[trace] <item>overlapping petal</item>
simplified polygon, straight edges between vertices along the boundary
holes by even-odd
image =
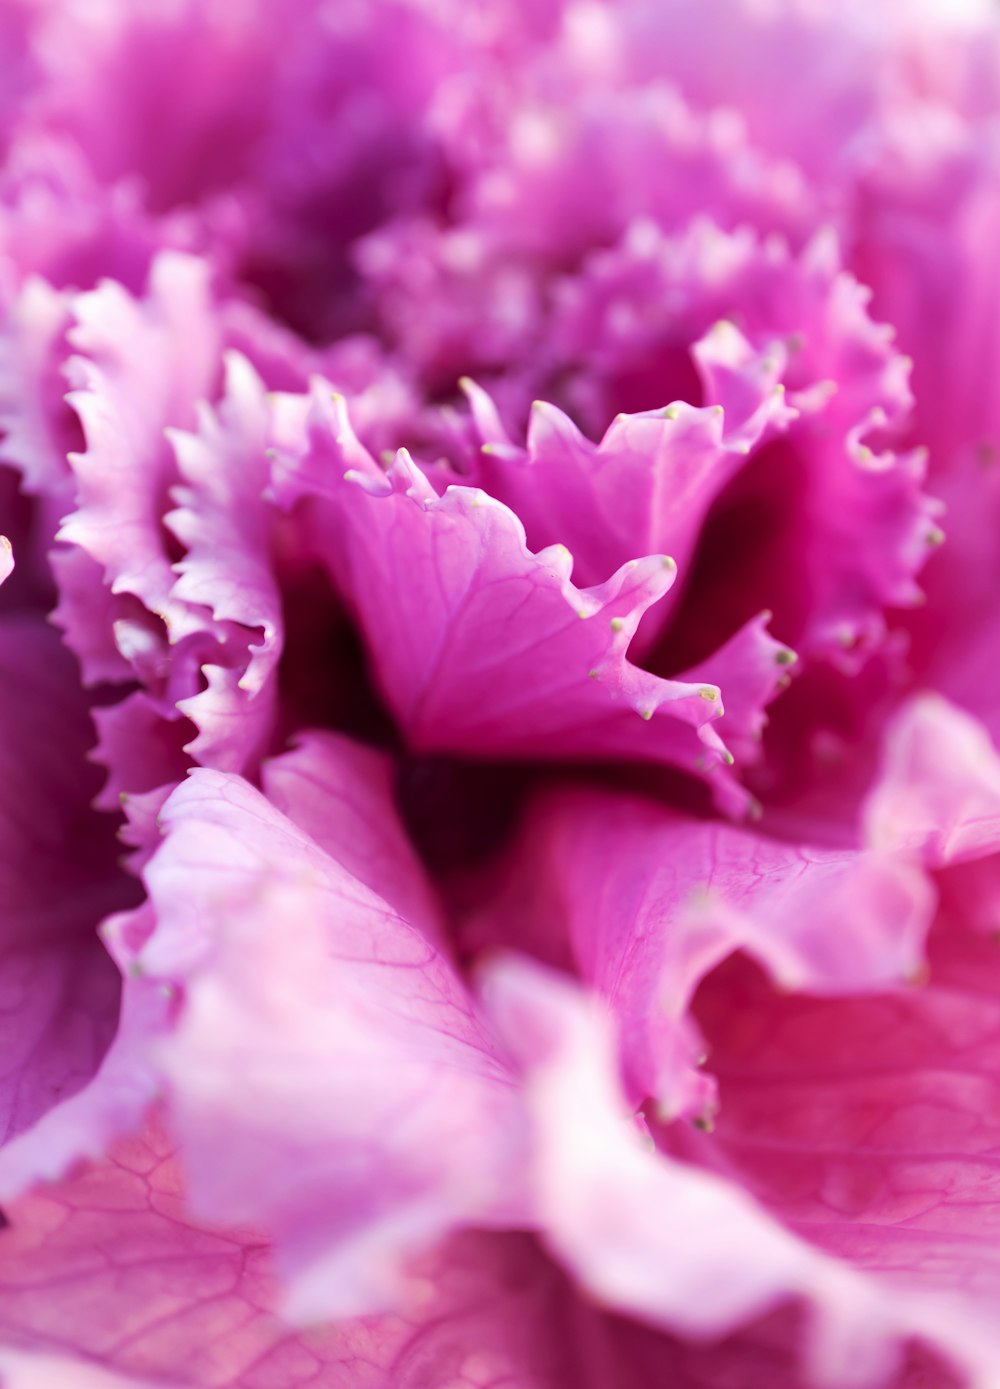
[[[75,301],[74,345],[80,354],[73,363],[77,383],[71,400],[83,424],[87,448],[72,459],[79,506],[64,524],[60,538],[83,548],[101,566],[113,592],[135,596],[155,617],[170,619],[169,595],[175,579],[162,528],[168,489],[176,478],[174,461],[163,431],[169,425],[182,428],[193,422],[196,401],[215,396],[220,344],[210,307],[209,277],[203,264],[191,258],[167,256],[155,262],[148,301],[135,301],[112,281]]]
[[[169,800],[160,815],[168,837],[145,871],[156,927],[136,955],[137,968],[158,979],[184,986],[186,1002],[179,1022],[157,1053],[169,1083],[172,1124],[179,1135],[192,1208],[208,1220],[264,1226],[278,1242],[280,1264],[293,1279],[289,1303],[299,1317],[350,1315],[392,1301],[398,1262],[460,1223],[517,1222],[519,1128],[512,1081],[499,1049],[442,949],[240,778],[199,770]],[[308,822],[321,795],[335,818],[345,816],[337,779],[349,789],[364,766],[348,751],[328,744],[320,763],[320,787],[279,763],[276,773],[289,809]],[[363,869],[380,850],[378,825],[349,831],[344,858]],[[414,883],[416,870],[403,854],[397,884]],[[322,825],[328,850],[339,837],[332,818]],[[363,782],[353,793],[355,803],[374,794]]]
[[[440,498],[417,467],[402,453],[386,475],[355,440],[342,404],[318,392],[308,441],[300,453],[279,459],[278,495],[287,507],[307,497],[313,502],[313,544],[331,571],[364,634],[379,685],[410,743],[421,750],[457,751],[473,757],[628,756],[691,767],[725,761],[725,750],[707,723],[723,711],[717,687],[659,679],[628,663],[625,652],[644,613],[672,584],[677,567],[665,556],[630,561],[601,587],[579,590],[569,581],[573,558],[564,546],[532,554],[517,515],[478,489],[451,485]]]
[[[867,291],[842,269],[833,238],[820,236],[795,257],[779,241],[758,239],[747,230],[728,236],[701,220],[682,235],[666,238],[652,226],[636,226],[619,247],[593,256],[580,275],[564,282],[556,317],[557,352],[569,397],[591,413],[653,405],[656,392],[702,389],[706,401],[721,401],[735,424],[738,401],[750,419],[768,377],[749,370],[753,357],[732,329],[698,340],[717,318],[734,318],[794,410],[786,434],[763,451],[775,430],[741,436],[753,451],[724,505],[732,517],[745,517],[745,537],[731,520],[721,544],[740,557],[744,589],[777,614],[778,634],[805,654],[874,643],[884,633],[883,608],[918,601],[914,580],[939,532],[933,520],[936,508],[920,491],[925,459],[916,451],[886,447],[899,439],[909,415],[908,361],[892,348],[887,332],[866,312]],[[701,540],[708,553],[699,584],[723,611],[733,598],[713,592],[711,531]],[[794,606],[781,575],[799,575]],[[692,380],[688,352],[692,348],[702,382]]]
[[[897,989],[867,1000],[827,1002],[808,998],[777,998],[760,977],[737,965],[703,985],[698,1011],[719,1080],[721,1104],[715,1135],[696,1139],[697,1157],[746,1187],[801,1236],[874,1275],[885,1284],[960,1304],[989,1323],[996,1284],[995,1242],[992,1233],[995,1136],[992,1132],[996,1014],[994,945],[946,914],[932,937],[929,981],[924,988]],[[691,1141],[679,1145],[691,1157]]]
[[[736,950],[752,956],[786,989],[826,995],[871,990],[918,974],[935,898],[919,872],[884,855],[819,849],[774,840],[728,825],[687,819],[644,799],[569,787],[534,801],[501,868],[489,879],[466,928],[475,947],[511,942],[544,960],[573,968],[608,1002],[619,1028],[624,1072],[632,1101],[655,1100],[662,1116],[689,1115],[707,1123],[715,1107],[714,1082],[703,1070],[706,1049],[689,1012],[699,982]]]
[[[636,415],[619,414],[595,446],[559,408],[537,401],[532,411],[524,450],[516,449],[491,415],[489,400],[471,386],[473,405],[483,445],[473,476],[487,491],[518,514],[535,548],[562,542],[572,550],[578,582],[595,583],[633,556],[635,549],[669,553],[685,570],[710,504],[743,463],[764,430],[785,428],[790,416],[778,389],[777,363],[756,361],[748,347],[742,385],[753,401],[732,419],[720,401],[705,409],[678,402]]]
[[[959,1373],[989,1375],[996,1358],[995,1335],[981,1307],[965,1306],[947,1280],[929,1279],[933,1294],[868,1277],[780,1225],[736,1184],[646,1149],[626,1117],[615,1080],[612,1041],[603,1019],[589,1010],[573,987],[531,966],[510,962],[493,967],[486,985],[497,1020],[524,1067],[534,1139],[529,1170],[544,1217],[543,1237],[589,1291],[604,1303],[693,1338],[713,1339],[794,1298],[810,1308],[800,1341],[806,1382],[844,1386],[883,1384],[902,1368],[904,1344],[918,1340],[937,1348]],[[830,1253],[847,1253],[834,1243]]]
[[[225,1232],[194,1222],[187,1214],[178,1164],[160,1128],[154,1125],[69,1181],[12,1205],[0,1263],[4,1308],[0,1321],[5,1348],[0,1357],[5,1383],[54,1386],[59,1371],[84,1385],[89,1366],[97,1388],[150,1384],[267,1389],[312,1381],[344,1387],[362,1382],[380,1389],[448,1372],[459,1376],[470,1361],[469,1382],[475,1383],[474,1356],[497,1368],[505,1364],[529,1374],[532,1359],[545,1355],[541,1297],[549,1278],[525,1240],[471,1237],[414,1267],[408,1285],[410,1304],[402,1314],[297,1332],[280,1323],[266,1310],[276,1297],[267,1244],[251,1231]],[[508,1316],[519,1309],[533,1327],[520,1348],[507,1343]],[[59,1288],[59,1315],[48,1294]]]

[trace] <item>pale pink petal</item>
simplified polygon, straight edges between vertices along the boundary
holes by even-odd
[[[909,852],[935,868],[995,853],[1000,847],[1000,759],[988,733],[977,720],[939,696],[929,694],[912,698],[895,714],[886,731],[882,767],[863,808],[865,834],[877,848]]]
[[[524,961],[498,961],[485,976],[486,996],[506,1038],[523,1065],[534,1138],[529,1169],[545,1242],[589,1292],[603,1303],[694,1339],[713,1340],[792,1299],[804,1302],[808,1313],[801,1343],[806,1383],[832,1389],[860,1389],[885,1382],[900,1369],[906,1344],[919,1340],[940,1351],[960,1372],[984,1374],[996,1362],[996,1333],[988,1320],[948,1293],[895,1288],[814,1247],[782,1226],[737,1184],[647,1148],[626,1109],[615,1079],[613,1039],[606,1020],[573,985]]]
[[[591,1295],[580,1299],[527,1235],[462,1234],[407,1269],[403,1309],[396,1314],[298,1330],[284,1325],[272,1312],[277,1294],[266,1244],[252,1232],[220,1232],[190,1219],[173,1153],[156,1124],[55,1188],[20,1199],[9,1207],[9,1225],[0,1237],[0,1368],[10,1389],[149,1389],[279,1389],[316,1383],[327,1389],[451,1389],[516,1386],[520,1389],[638,1389],[662,1381],[692,1389],[816,1389],[817,1379],[795,1373],[802,1330],[786,1318],[772,1318],[715,1346],[684,1343],[605,1312]],[[900,1376],[899,1389],[953,1384],[941,1366],[931,1380]],[[699,1229],[690,1247],[701,1248],[706,1230]],[[738,1214],[746,1219],[747,1202],[736,1201]]]
[[[207,402],[216,396],[224,322],[211,301],[211,267],[191,257],[168,254],[155,260],[146,297],[132,298],[115,282],[71,301],[77,324],[69,336],[81,353],[71,363],[70,372],[84,384],[71,395],[87,436],[87,452],[70,455],[80,503],[59,532],[66,547],[53,556],[61,588],[56,618],[83,664],[86,681],[138,682],[144,689],[102,710],[99,755],[109,771],[102,804],[111,804],[120,794],[144,793],[181,776],[190,759],[237,768],[254,766],[271,738],[275,712],[274,672],[281,647],[280,603],[270,566],[270,512],[262,496],[269,467],[264,453],[267,410],[263,386],[243,357],[228,358],[224,396],[214,413]],[[186,734],[187,757],[179,752],[178,734]]]
[[[173,457],[163,431],[167,425],[183,428],[192,423],[196,401],[213,395],[218,372],[219,340],[210,309],[208,267],[192,258],[167,253],[153,264],[148,300],[136,301],[111,280],[74,301],[75,326],[69,337],[80,354],[72,363],[76,386],[71,398],[85,431],[86,451],[70,457],[80,499],[77,510],[65,521],[60,537],[81,547],[102,565],[112,592],[135,595],[150,611],[166,619],[170,614],[169,596],[174,580],[161,523],[169,486],[177,479]]]
[[[689,820],[646,800],[579,788],[541,795],[531,807],[507,856],[506,867],[472,915],[469,931],[478,946],[516,944],[554,963],[571,964],[609,1004],[620,1030],[624,1071],[633,1100],[655,1099],[665,1114],[710,1115],[715,1087],[698,1067],[706,1058],[689,1010],[698,983],[735,950],[751,954],[785,988],[825,994],[871,990],[918,973],[934,898],[920,873],[880,855],[783,843],[727,825]]]
[[[370,888],[397,911],[398,915],[434,941],[441,936],[440,914],[430,884],[399,819],[394,800],[394,765],[388,755],[335,734],[312,731],[299,735],[292,750],[263,763],[261,785],[268,801],[334,858],[347,873]]]
[[[0,1349],[0,1373],[5,1389],[60,1389],[71,1383],[75,1389],[158,1389],[150,1379],[115,1374],[65,1355],[50,1355]],[[172,1389],[168,1382],[159,1380],[160,1389]]]
[[[193,1209],[212,1221],[261,1225],[276,1239],[293,1314],[304,1319],[379,1309],[396,1297],[399,1261],[460,1223],[517,1220],[519,1123],[512,1078],[456,973],[432,942],[239,778],[198,769],[160,812],[167,840],[144,870],[157,925],[135,962],[147,975],[184,984],[186,1001],[178,1024],[157,1054],[168,1079],[171,1125],[179,1135]],[[349,778],[361,769],[342,757],[339,775]]]
[[[211,316],[208,266],[192,258],[165,253],[153,264],[147,298],[135,299],[113,280],[71,300],[75,324],[68,337],[81,354],[72,358],[68,370],[78,388],[69,396],[83,428],[87,451],[69,455],[78,502],[58,534],[66,544],[53,558],[62,583],[55,618],[80,661],[84,683],[138,681],[161,697],[172,679],[181,686],[168,703],[197,689],[197,653],[167,653],[167,625],[178,609],[169,600],[175,578],[163,517],[177,470],[164,428],[193,422],[195,401],[212,391],[218,368],[218,330]],[[181,346],[191,339],[198,344],[192,352]]]
[[[169,597],[194,609],[186,621],[178,616],[172,622],[172,635],[177,641],[185,631],[208,631],[219,645],[216,659],[202,663],[208,688],[178,702],[178,709],[198,727],[198,735],[189,745],[190,754],[200,763],[239,771],[251,763],[270,737],[276,697],[275,682],[281,647],[280,599],[271,564],[271,512],[263,497],[270,470],[266,456],[267,414],[263,385],[245,359],[234,353],[227,356],[225,395],[214,414],[206,405],[200,410],[198,434],[170,432],[182,481],[172,492],[177,507],[163,519],[187,551],[173,567],[178,576]]]
[[[266,1249],[254,1235],[222,1236],[191,1221],[182,1206],[172,1154],[153,1128],[142,1141],[120,1146],[108,1162],[79,1172],[72,1182],[13,1206],[6,1247],[0,1242],[0,1273],[5,1295],[0,1320],[0,1372],[5,1389],[284,1389],[316,1385],[329,1389],[605,1389],[641,1389],[659,1383],[697,1389],[816,1389],[796,1371],[798,1329],[789,1317],[777,1315],[715,1346],[684,1343],[604,1311],[592,1298],[578,1298],[566,1277],[526,1235],[463,1234],[410,1268],[403,1313],[299,1330],[286,1327],[269,1310],[275,1295]],[[946,1369],[924,1363],[901,1375],[896,1389],[953,1389]],[[39,1303],[53,1307],[55,1315],[39,1315]]]

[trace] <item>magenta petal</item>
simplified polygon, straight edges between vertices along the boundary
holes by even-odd
[[[834,236],[822,233],[797,255],[779,241],[742,230],[729,234],[702,217],[679,234],[667,235],[649,223],[636,224],[617,246],[591,255],[578,273],[561,282],[556,325],[557,382],[567,373],[570,385],[562,387],[586,420],[606,418],[623,397],[632,408],[657,406],[667,393],[699,390],[687,356],[695,358],[704,400],[723,404],[732,448],[740,443],[739,422],[746,421],[743,439],[753,456],[743,460],[734,495],[721,499],[736,511],[731,529],[738,538],[741,516],[751,533],[730,544],[719,596],[737,577],[739,564],[752,564],[755,574],[738,574],[761,607],[772,607],[779,616],[779,634],[806,654],[828,654],[856,642],[868,646],[884,635],[883,607],[916,602],[915,578],[939,532],[933,521],[936,507],[920,490],[925,463],[919,452],[898,449],[910,415],[909,362],[892,345],[890,332],[867,312],[868,291],[843,269]],[[787,432],[774,448],[766,448],[783,414]],[[776,388],[788,402],[761,409]],[[694,588],[713,588],[703,573]]]
[[[569,580],[573,557],[563,546],[532,554],[516,515],[478,489],[452,486],[439,498],[413,463],[401,453],[387,477],[353,437],[341,403],[331,408],[320,394],[310,454],[283,464],[279,492],[286,505],[303,496],[321,500],[314,527],[316,543],[362,627],[381,688],[412,745],[421,750],[530,757],[623,755],[698,769],[719,764],[728,757],[708,722],[723,711],[717,687],[658,679],[627,662],[626,651],[643,614],[673,583],[676,567],[663,555],[630,561],[600,588],[577,589]]]
[[[961,1306],[996,1337],[998,1149],[997,1097],[1000,1080],[1000,957],[995,943],[967,931],[945,914],[931,934],[928,981],[923,987],[890,990],[868,999],[830,1001],[776,996],[761,978],[738,966],[721,971],[703,986],[698,1011],[719,1080],[721,1101],[715,1134],[682,1145],[689,1154],[726,1172],[805,1238],[858,1267],[888,1288],[919,1292],[940,1307]],[[995,1345],[986,1363],[998,1363]]]
[[[229,22],[180,0],[152,11],[110,9],[98,15],[60,6],[43,11],[38,43],[45,79],[37,120],[70,138],[102,185],[112,186],[126,175],[140,176],[148,203],[161,212],[173,202],[189,203],[231,183],[244,170],[247,153],[260,133],[261,108],[272,98],[273,80],[261,58],[271,35],[258,27],[263,14],[253,6]],[[169,123],[158,118],[168,97],[170,77],[185,59],[192,63],[192,89]]]
[[[467,225],[485,232],[492,256],[519,254],[546,269],[614,240],[634,219],[648,217],[670,228],[682,226],[708,206],[725,225],[760,224],[770,230],[800,230],[815,213],[812,191],[793,164],[769,158],[750,143],[740,120],[693,108],[667,80],[627,89],[579,83],[568,92],[551,90],[551,74],[540,64],[531,74],[536,90],[523,92],[522,104],[503,125],[493,167],[479,168],[466,196],[470,211]]]
[[[72,434],[65,428],[63,396],[66,387],[60,370],[66,353],[65,333],[71,322],[67,295],[54,290],[45,280],[32,277],[25,283],[14,302],[7,307],[6,321],[0,339],[0,428],[4,436],[0,449],[0,459],[16,467],[23,477],[26,490],[59,498],[63,503],[71,494],[65,451],[71,444]]]
[[[93,759],[108,769],[108,777],[95,802],[104,809],[123,810],[131,824],[133,803],[144,795],[164,788],[163,796],[184,777],[189,764],[183,749],[192,727],[162,700],[153,698],[142,689],[133,692],[116,704],[95,709],[94,720],[99,735]],[[134,840],[123,831],[123,839],[131,844]],[[151,842],[155,843],[159,837],[154,831]]]
[[[6,1140],[15,1138],[48,1111],[49,1107],[88,1082],[112,1038],[119,1003],[119,980],[98,942],[84,940],[77,944],[60,943],[46,947],[5,949],[2,962],[3,978],[0,987],[0,1039],[4,1056],[3,1073],[0,1077],[0,1104]]]
[[[159,1093],[162,1078],[153,1062],[153,1049],[169,1022],[173,1003],[172,993],[156,982],[126,977],[121,987],[121,1003],[116,1034],[95,1071],[75,1093],[53,1105],[37,1122],[11,1140],[0,1152],[0,1199],[7,1201],[45,1181],[61,1180],[80,1160],[102,1157],[120,1137],[137,1132],[149,1107]]]
[[[598,444],[591,443],[556,406],[535,402],[523,452],[487,437],[475,474],[485,489],[519,515],[534,549],[561,542],[571,549],[578,583],[597,584],[638,552],[668,552],[684,571],[689,561],[704,517],[714,497],[745,461],[746,453],[772,417],[782,419],[787,412],[773,391],[775,378],[760,385],[754,375],[746,386],[757,395],[752,410],[761,416],[753,430],[734,429],[722,405],[697,409],[681,402],[645,414],[617,416]],[[480,419],[484,405],[473,398]]]
[[[0,934],[0,1025],[3,1033],[0,1084],[0,1129],[6,1141],[27,1129],[50,1109],[89,1081],[113,1037],[118,1023],[118,974],[95,933],[102,914],[128,900],[128,885],[117,867],[114,823],[89,808],[99,774],[84,758],[94,736],[80,696],[75,666],[50,627],[38,618],[7,615],[0,626],[0,664],[4,737],[0,759],[0,897],[3,903],[3,928]]]
[[[765,612],[747,623],[700,665],[683,671],[684,678],[696,682],[706,681],[718,684],[723,693],[725,711],[717,726],[718,732],[729,751],[742,767],[755,763],[761,755],[761,739],[768,720],[765,709],[790,680],[789,669],[795,665],[797,657],[788,647],[774,639],[766,630],[771,618],[770,612]]]
[[[109,0],[1,0],[0,12],[0,531],[0,806],[0,1378],[6,1389],[955,1389],[1000,1389],[1000,490],[1000,15],[996,0]]]
[[[281,1270],[290,1281],[287,1306],[298,1319],[379,1309],[396,1298],[400,1260],[459,1224],[516,1220],[521,1206],[517,1180],[520,1128],[512,1077],[457,974],[431,941],[240,778],[198,769],[171,797],[160,816],[168,837],[145,871],[157,927],[136,961],[148,975],[183,982],[186,1001],[178,1026],[159,1048],[194,1211],[213,1221],[260,1226],[275,1236]],[[328,850],[344,801],[335,784],[310,788],[310,796],[329,795],[331,816],[323,828]],[[339,777],[356,777],[364,762],[340,757]],[[357,861],[359,833],[352,828],[345,857]],[[372,790],[363,786],[352,792],[355,803],[372,802]],[[413,872],[404,861],[396,882]]]
[[[183,215],[155,219],[148,214],[140,190],[134,184],[109,187],[96,178],[82,150],[71,138],[23,126],[6,161],[0,186],[0,243],[9,259],[11,277],[43,276],[52,286],[72,292],[91,288],[104,277],[115,279],[134,292],[141,288],[155,253],[170,246],[184,248],[201,239],[190,218]]]

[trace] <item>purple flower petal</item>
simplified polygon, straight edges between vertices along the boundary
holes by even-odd
[[[4,1061],[0,1081],[0,1125],[8,1141],[88,1082],[113,1038],[117,1024],[119,980],[96,935],[96,926],[106,912],[129,901],[129,884],[117,868],[113,821],[89,808],[99,774],[83,758],[94,737],[77,684],[74,663],[50,628],[33,616],[6,614],[0,624],[0,667],[3,673],[2,803],[0,807],[0,895],[4,901],[0,985]]]
[[[706,723],[723,712],[718,690],[713,686],[658,679],[629,664],[624,655],[643,613],[670,587],[677,569],[666,556],[630,561],[600,588],[576,589],[569,580],[573,557],[563,546],[532,554],[516,515],[478,489],[452,486],[439,498],[414,464],[401,454],[387,477],[354,439],[341,404],[329,407],[319,395],[308,454],[284,462],[278,486],[284,504],[315,496],[314,541],[362,626],[381,689],[411,743],[418,749],[529,757],[623,755],[691,767],[724,761],[724,750]],[[324,542],[333,527],[338,538],[333,546]]]

